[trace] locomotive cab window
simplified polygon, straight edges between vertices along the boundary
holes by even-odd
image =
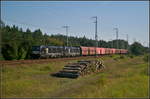
[[[33,46],[32,49],[32,51],[40,51],[40,46]]]

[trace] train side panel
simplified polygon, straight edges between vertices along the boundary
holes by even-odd
[[[105,54],[105,50],[107,49],[104,48],[100,48],[100,54],[103,55]]]
[[[116,50],[115,48],[110,48],[111,54],[115,54]]]
[[[89,55],[95,55],[95,47],[88,47],[89,51]]]
[[[86,56],[88,55],[88,47],[84,47],[82,46],[80,47],[81,49],[81,55]]]
[[[100,48],[96,48],[96,54],[99,55],[101,54]]]

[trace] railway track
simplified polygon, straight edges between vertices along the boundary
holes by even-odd
[[[42,63],[55,62],[69,60],[82,59],[94,58],[96,56],[81,56],[79,57],[72,57],[62,58],[58,58],[44,59],[36,59],[22,60],[17,60],[7,61],[9,60],[0,61],[0,66],[6,66],[4,65],[10,66],[24,64],[33,64],[40,63],[41,64]]]

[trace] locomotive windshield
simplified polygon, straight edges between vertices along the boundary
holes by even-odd
[[[33,46],[32,49],[32,51],[40,51],[40,46]]]

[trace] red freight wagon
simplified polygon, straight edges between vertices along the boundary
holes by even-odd
[[[125,49],[124,50],[123,48],[122,53],[125,54]]]
[[[108,54],[112,54],[112,52],[111,48],[108,48]]]
[[[116,52],[117,54],[121,52],[120,51],[119,49],[116,49]]]
[[[121,54],[124,54],[125,52],[125,50],[123,49],[119,49],[121,50]]]
[[[121,54],[122,50],[120,48],[119,50],[119,54]]]
[[[106,48],[100,48],[100,54],[103,54],[101,55],[105,54],[105,52]]]
[[[112,54],[113,54],[113,52],[112,48],[109,48],[109,53]]]
[[[123,49],[120,49],[120,52],[121,54],[125,52],[124,51]]]
[[[89,55],[95,55],[95,47],[88,47],[89,51]]]
[[[119,54],[121,54],[122,50],[120,48],[119,50]]]
[[[110,47],[109,49],[109,53],[112,54],[113,54],[113,51]]]
[[[122,52],[123,54],[127,53],[127,50],[123,49],[122,48]]]
[[[117,49],[111,48],[112,54],[115,54],[116,50]]]
[[[125,50],[125,53],[128,53],[128,50]]]
[[[81,53],[83,56],[88,55],[88,47],[82,47],[81,45],[80,49],[81,47]]]
[[[96,48],[96,54],[101,55],[101,54],[105,54],[105,48]]]
[[[105,48],[105,54],[109,54],[109,48]]]
[[[106,48],[108,49],[108,54],[111,54],[111,49],[110,48]]]
[[[101,48],[96,48],[96,54],[100,55],[101,53]]]

